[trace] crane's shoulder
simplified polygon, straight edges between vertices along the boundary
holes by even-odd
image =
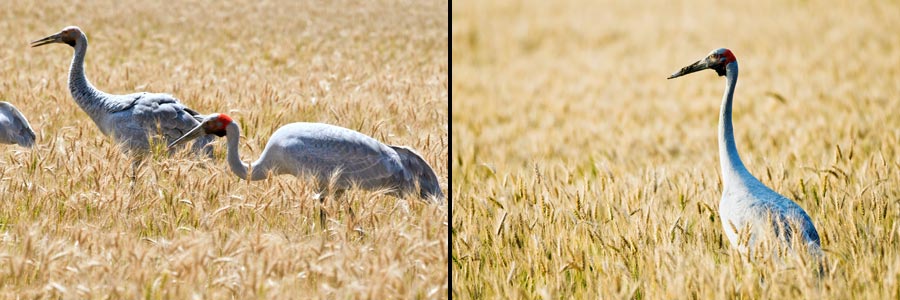
[[[398,159],[396,152],[380,142],[366,135],[350,129],[322,123],[308,123],[298,122],[283,126],[274,132],[268,141],[269,146],[280,148],[297,155],[324,157],[330,157],[338,159],[381,160],[388,157],[394,160]]]
[[[169,94],[163,93],[145,93],[137,93],[128,95],[132,102],[138,105],[155,105],[172,104],[176,104],[181,105],[180,100]]]
[[[280,128],[273,134],[273,138],[280,137],[284,139],[295,138],[299,138],[312,141],[329,142],[337,142],[349,144],[354,143],[354,144],[373,145],[382,143],[369,136],[354,130],[338,126],[322,123],[314,123],[298,122],[285,125]]]
[[[115,102],[118,107],[112,112],[119,112],[132,109],[134,117],[139,117],[149,116],[154,118],[167,117],[174,117],[179,114],[184,113],[192,116],[199,115],[196,111],[190,109],[183,104],[176,98],[169,94],[161,93],[149,93],[144,92],[118,96]]]
[[[103,104],[109,113],[119,113],[125,111],[134,110],[138,107],[154,106],[154,104],[158,106],[161,103],[166,103],[172,101],[166,97],[166,94],[155,94],[142,92],[140,93],[136,93],[121,95],[110,95]]]

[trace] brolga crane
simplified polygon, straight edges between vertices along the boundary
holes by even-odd
[[[56,43],[67,44],[75,49],[69,72],[68,85],[74,100],[84,112],[88,114],[104,135],[111,136],[115,142],[122,145],[126,151],[139,155],[148,151],[151,145],[151,139],[159,137],[167,143],[173,141],[198,125],[203,116],[183,105],[179,100],[168,94],[143,92],[123,95],[108,94],[97,89],[87,80],[84,70],[84,61],[88,45],[87,37],[79,27],[70,26],[57,33],[35,41],[30,46],[35,47]],[[206,146],[215,138],[211,136],[204,136],[194,143],[193,148],[195,152],[204,152],[211,157],[212,153],[211,146]]]
[[[17,144],[21,146],[30,148],[33,146],[35,139],[35,134],[28,121],[24,116],[16,107],[9,103],[4,101],[0,101],[0,143],[7,144]]]
[[[712,51],[707,57],[681,69],[668,78],[671,79],[706,69],[714,69],[719,76],[725,76],[726,86],[721,106],[718,130],[718,144],[723,186],[723,192],[719,207],[719,212],[725,232],[732,246],[742,251],[752,250],[756,242],[762,235],[774,233],[785,245],[790,245],[792,236],[800,239],[814,257],[821,258],[820,238],[815,227],[807,213],[798,204],[767,187],[749,172],[742,162],[737,150],[732,126],[732,109],[733,97],[738,75],[738,63],[732,52],[724,47]],[[749,227],[749,237],[744,244],[740,238],[739,232]],[[774,232],[765,232],[761,230],[774,230]],[[798,234],[792,230],[800,230]]]
[[[314,176],[320,189],[328,187],[333,175],[338,176],[331,187],[339,192],[354,185],[367,190],[387,189],[395,196],[416,195],[423,199],[432,199],[442,203],[444,197],[435,172],[422,157],[410,148],[399,146],[389,146],[357,131],[327,124],[298,122],[282,126],[273,133],[259,158],[249,166],[239,158],[240,127],[227,114],[216,114],[210,115],[195,128],[169,145],[170,148],[187,141],[205,135],[227,136],[227,160],[233,173],[240,178],[253,181],[266,178],[270,175],[289,174],[296,176]]]

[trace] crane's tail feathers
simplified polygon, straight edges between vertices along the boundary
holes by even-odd
[[[33,147],[36,137],[34,132],[29,128],[23,128],[19,134],[16,138],[19,145],[24,147],[31,148]]]
[[[817,276],[821,279],[828,273],[828,266],[824,251],[818,243],[807,243],[807,249],[811,258],[812,258],[813,262],[812,262],[817,272]]]
[[[395,150],[400,157],[405,170],[414,176],[416,182],[410,182],[410,186],[415,186],[417,181],[419,188],[419,196],[424,199],[428,199],[432,197],[440,204],[446,199],[441,189],[440,184],[437,176],[431,166],[424,160],[422,156],[409,147],[401,146],[389,146]]]
[[[17,144],[22,145],[20,146],[31,148],[33,146],[36,136],[27,119],[15,106],[8,102],[4,101],[0,101],[0,109],[8,111],[12,113],[14,118],[17,119],[15,123],[18,125],[19,129],[16,137]]]

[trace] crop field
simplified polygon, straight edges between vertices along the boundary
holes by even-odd
[[[452,296],[465,299],[900,299],[900,2],[889,1],[500,1],[455,1],[451,4],[452,114],[451,188],[453,192],[451,266]],[[820,235],[828,269],[820,278],[799,260],[746,256],[731,247],[724,233],[718,210],[722,187],[716,135],[725,79],[708,70],[671,80],[667,76],[722,46],[732,50],[741,66],[733,110],[737,148],[749,171],[774,190],[796,201],[808,212]]]
[[[169,93],[200,113],[226,112],[242,126],[241,155],[245,162],[255,161],[274,129],[292,122],[322,122],[358,130],[388,144],[411,146],[433,166],[445,191],[449,195],[448,1],[210,1],[42,1],[14,0],[0,2],[0,99],[16,104],[38,133],[34,149],[0,144],[0,298],[129,299],[427,299],[447,297],[449,286],[448,260],[449,204],[433,205],[414,198],[398,199],[379,192],[353,190],[319,204],[311,180],[286,175],[248,183],[231,173],[224,158],[224,139],[217,139],[215,160],[179,153],[173,156],[158,155],[146,160],[132,182],[131,160],[74,102],[66,84],[74,50],[61,43],[30,49],[29,42],[54,34],[70,24],[81,27],[90,41],[85,64],[87,78],[99,89],[116,95],[143,91]]]

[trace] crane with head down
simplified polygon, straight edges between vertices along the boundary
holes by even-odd
[[[442,203],[444,197],[435,172],[419,154],[407,147],[386,145],[357,131],[327,124],[298,122],[282,126],[273,133],[258,160],[249,165],[241,161],[239,153],[240,127],[227,114],[216,114],[210,115],[195,128],[169,145],[169,148],[198,137],[212,134],[227,137],[227,160],[233,173],[243,180],[260,180],[272,175],[286,174],[314,177],[320,190],[330,188],[340,191],[355,185],[366,190],[388,189],[395,196],[415,195],[423,199],[432,199]]]

